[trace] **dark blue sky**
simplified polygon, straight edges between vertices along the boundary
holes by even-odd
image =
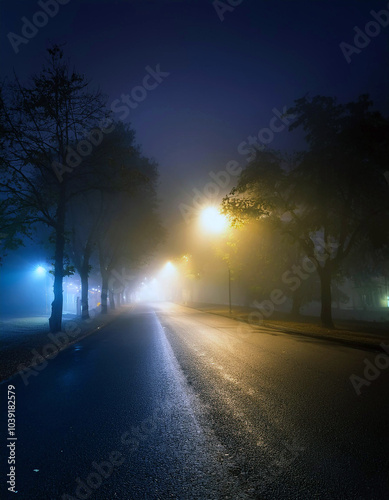
[[[244,0],[231,11],[226,11],[222,22],[211,0],[137,0],[107,1],[70,0],[66,5],[60,5],[58,11],[16,54],[6,36],[10,32],[21,35],[23,15],[30,20],[42,7],[35,1],[18,0],[13,2],[1,2],[1,78],[12,75],[13,69],[22,77],[39,70],[45,56],[45,49],[52,43],[66,43],[65,51],[80,72],[84,73],[109,96],[110,103],[128,93],[144,79],[147,65],[170,74],[156,89],[149,91],[146,99],[130,112],[128,118],[137,132],[137,138],[146,155],[154,157],[160,165],[163,208],[170,223],[184,223],[179,208],[181,202],[191,205],[194,187],[201,191],[210,180],[209,172],[223,170],[228,160],[237,160],[244,167],[247,157],[238,153],[237,146],[269,125],[274,108],[281,110],[306,93],[337,96],[341,101],[354,99],[361,93],[370,93],[379,109],[388,114],[388,28],[380,27],[380,31],[360,53],[352,55],[348,64],[339,46],[341,42],[353,44],[355,25],[364,30],[367,23],[374,20],[369,11],[388,9],[388,2],[347,0],[337,1],[278,1]],[[301,145],[300,137],[285,130],[274,135],[271,146],[277,148],[298,149]]]

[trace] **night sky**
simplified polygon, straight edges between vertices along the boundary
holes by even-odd
[[[275,107],[279,112],[307,93],[336,96],[341,101],[353,100],[363,93],[370,93],[377,108],[388,115],[388,40],[389,28],[379,27],[379,33],[347,61],[340,47],[341,42],[354,45],[355,25],[362,30],[374,19],[369,11],[389,8],[387,3],[378,1],[282,1],[230,0],[235,6],[224,11],[220,1],[218,13],[212,0],[133,0],[113,1],[63,0],[56,15],[48,20],[27,43],[21,43],[16,54],[7,36],[11,32],[21,36],[24,17],[31,21],[35,13],[43,10],[37,1],[1,2],[1,79],[12,78],[13,69],[22,79],[39,70],[45,57],[45,49],[54,43],[63,44],[66,55],[70,57],[78,71],[82,72],[107,95],[110,105],[142,83],[147,67],[155,68],[159,65],[162,72],[169,73],[158,87],[148,92],[147,97],[128,113],[125,120],[131,122],[145,155],[155,158],[160,167],[160,195],[165,222],[172,228],[186,224],[179,209],[181,203],[192,205],[194,187],[201,192],[210,180],[209,172],[223,170],[230,159],[246,166],[248,155],[238,153],[238,146],[270,123]],[[286,129],[274,134],[269,147],[294,150],[304,146],[299,133],[288,134]],[[218,199],[232,188],[230,184],[218,194]],[[121,118],[122,113],[116,113],[114,118]]]

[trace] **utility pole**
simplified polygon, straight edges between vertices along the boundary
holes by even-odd
[[[228,281],[229,299],[229,314],[233,313],[232,312],[231,297],[231,271],[229,267],[228,270]]]

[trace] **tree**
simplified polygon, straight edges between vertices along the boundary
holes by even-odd
[[[71,260],[80,277],[81,283],[81,316],[84,320],[89,319],[89,276],[92,268],[91,261],[95,248],[99,219],[99,215],[96,211],[97,202],[93,202],[93,198],[97,197],[98,193],[88,192],[73,198],[70,204],[68,220],[69,228],[69,239],[68,243]]]
[[[97,244],[102,282],[102,293],[101,297],[102,313],[107,313],[107,298],[109,294],[111,308],[115,308],[114,295],[114,281],[121,281],[120,290],[127,277],[121,271],[133,272],[139,267],[145,264],[156,246],[162,238],[164,234],[157,212],[156,182],[158,176],[156,163],[143,156],[139,152],[129,159],[131,166],[135,171],[139,180],[133,184],[130,193],[125,191],[108,193],[102,193],[103,214],[97,237]]]
[[[64,260],[66,217],[69,200],[75,193],[72,185],[82,168],[82,158],[89,154],[87,141],[83,138],[86,130],[90,130],[107,117],[103,99],[98,91],[92,91],[89,84],[83,76],[70,69],[69,64],[63,60],[63,52],[58,46],[48,49],[49,59],[40,74],[33,76],[30,83],[22,85],[17,78],[9,88],[7,103],[2,102],[2,112],[5,118],[7,146],[9,160],[6,166],[6,174],[0,184],[3,190],[7,191],[8,197],[21,213],[28,213],[25,223],[42,223],[52,228],[54,236],[54,297],[49,325],[52,332],[61,331],[63,299],[62,284],[64,273]],[[106,127],[105,122],[99,129]]]
[[[300,246],[305,255],[313,262],[319,275],[321,287],[321,320],[324,327],[333,327],[331,304],[331,285],[333,277],[339,272],[344,261],[359,240],[372,237],[371,228],[377,225],[388,213],[389,208],[388,185],[384,176],[388,146],[389,123],[379,113],[370,110],[372,105],[367,96],[361,96],[358,101],[342,105],[333,98],[317,96],[310,100],[306,97],[298,100],[288,112],[297,116],[289,130],[302,127],[305,132],[308,149],[290,158],[270,150],[258,152],[256,159],[242,172],[237,186],[224,201],[224,210],[238,220],[246,220],[250,217],[260,218],[267,217],[272,221],[276,229],[291,236]]]
[[[140,152],[135,143],[135,134],[132,129],[120,122],[114,123],[114,129],[94,151],[89,157],[77,181],[79,185],[75,187],[75,195],[71,200],[68,221],[70,235],[69,246],[73,262],[81,278],[81,297],[82,319],[89,319],[88,287],[88,280],[91,269],[91,259],[103,232],[109,231],[110,219],[116,217],[121,208],[120,196],[131,197],[145,184],[149,181],[148,177],[139,171],[138,167]]]
[[[372,295],[376,294],[376,306],[378,301],[387,306],[389,275],[389,216],[383,218],[370,226],[366,237],[357,242],[344,262],[343,269],[345,276],[352,280],[353,284],[360,294],[359,298],[364,307],[368,305],[368,297]],[[381,294],[377,293],[381,286]]]
[[[301,273],[302,279],[298,278],[294,271],[302,266],[304,255],[299,246],[293,239],[276,231],[272,220],[268,217],[257,220],[251,220],[235,231],[231,232],[231,243],[235,248],[235,252],[231,256],[230,266],[241,281],[248,285],[249,299],[250,306],[254,301],[258,307],[258,302],[269,300],[274,290],[282,290],[283,297],[291,299],[291,312],[294,317],[298,317],[302,306],[317,296],[317,282],[312,274]]]
[[[28,229],[25,223],[26,213],[18,211],[13,202],[9,197],[8,192],[4,187],[0,182],[0,265],[8,250],[13,250],[24,243],[22,237],[28,234]],[[6,145],[6,135],[7,130],[4,110],[3,91],[0,87],[0,173],[2,177],[6,175],[9,162]]]
[[[344,261],[358,242],[373,236],[371,229],[388,214],[389,205],[388,186],[384,176],[386,168],[386,155],[388,151],[389,123],[379,112],[371,111],[372,103],[365,94],[358,100],[344,105],[338,104],[334,98],[318,96],[310,100],[306,97],[299,99],[290,111],[296,115],[296,120],[290,128],[302,127],[306,134],[308,149],[302,156],[300,164],[294,173],[294,191],[300,206],[305,206],[301,214],[295,214],[298,226],[302,224],[313,234],[321,236],[323,247],[323,261],[317,268],[321,283],[322,306],[321,315],[322,323],[329,327],[333,327],[331,308],[331,283],[333,275],[340,269]],[[300,240],[307,253],[312,255],[311,243],[306,238],[307,234],[300,231]]]
[[[23,245],[23,237],[29,235],[28,229],[25,223],[26,215],[20,212],[16,212],[14,207],[10,204],[8,199],[0,200],[0,266],[2,263],[2,259],[6,256],[8,251],[17,249],[19,246]]]

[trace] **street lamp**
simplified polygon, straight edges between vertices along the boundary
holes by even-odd
[[[36,275],[42,276],[46,273],[46,269],[43,266],[39,265],[35,270],[35,272],[38,274]]]
[[[206,232],[216,234],[221,234],[227,231],[229,226],[227,218],[222,214],[220,212],[216,206],[210,206],[203,209],[200,214],[200,222],[201,226]],[[233,313],[232,312],[231,295],[231,270],[228,264],[228,285],[229,307],[229,314]]]
[[[163,269],[164,274],[168,275],[172,275],[175,272],[176,268],[169,260],[165,265]]]
[[[177,279],[178,277],[177,268],[171,261],[167,261],[164,265],[159,272],[157,276],[158,278],[159,286],[161,287],[161,291],[164,297],[168,300],[174,300],[174,298],[177,293]]]
[[[220,213],[218,209],[214,206],[210,206],[203,209],[200,214],[200,223],[203,229],[208,232],[216,234],[220,234],[226,231],[228,227],[228,222],[225,216]]]

